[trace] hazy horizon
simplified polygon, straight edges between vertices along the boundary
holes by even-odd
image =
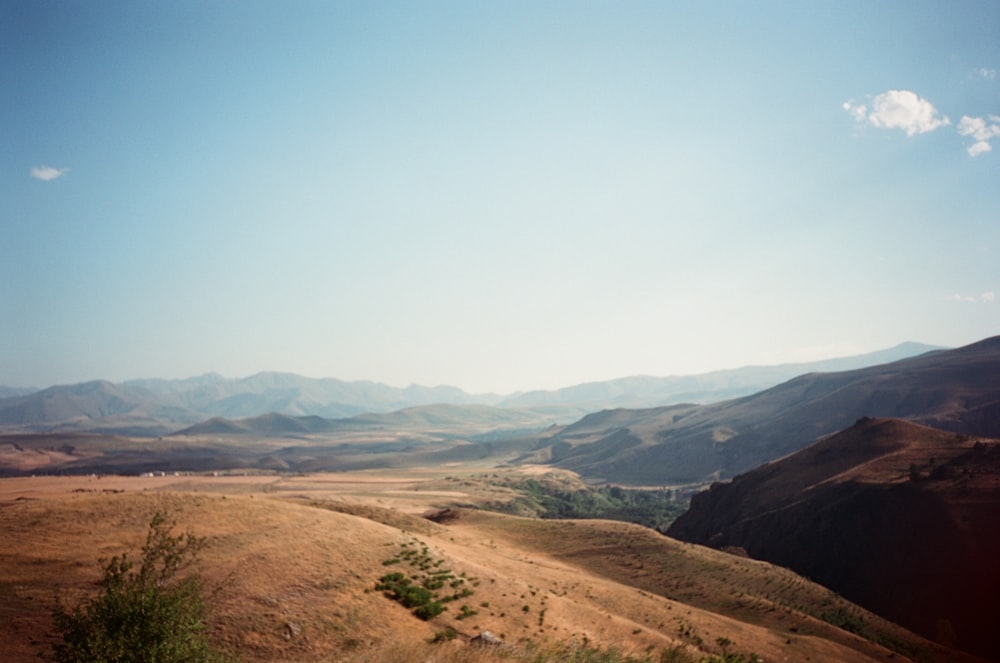
[[[87,381],[251,375],[266,370],[394,385],[452,385],[473,393],[514,393],[638,375],[687,375],[745,366],[804,362],[882,350],[910,341],[956,348],[1000,333],[1000,59],[1000,3],[489,2],[479,3],[58,2],[17,0],[0,5],[0,125],[4,126],[0,175],[0,385],[41,387]]]
[[[470,395],[486,395],[509,396],[540,391],[554,391],[594,383],[633,378],[681,378],[734,370],[777,367],[783,365],[806,365],[827,360],[846,359],[855,356],[863,356],[871,353],[865,352],[858,355],[840,355],[796,362],[786,362],[782,364],[746,364],[693,373],[661,375],[643,374],[620,375],[577,383],[571,383],[547,387],[529,387],[505,392],[491,391],[478,391],[465,388],[461,385],[449,383],[425,384],[412,382],[405,384],[386,383],[365,378],[346,379],[333,375],[311,375],[288,371],[269,369],[263,369],[242,375],[227,375],[211,370],[196,374],[172,377],[150,375],[117,379],[110,379],[98,376],[76,382],[40,385],[24,385],[0,384],[0,387],[43,390],[52,387],[60,387],[93,382],[110,382],[116,384],[159,380],[172,381],[196,380],[204,378],[215,378],[238,381],[271,374],[298,376],[303,378],[319,380],[332,379],[347,383],[360,382],[370,382],[400,389],[412,387],[431,388],[456,388]],[[911,345],[924,346],[928,348],[945,348],[913,341],[905,341],[887,348],[881,348],[871,352],[888,351]]]

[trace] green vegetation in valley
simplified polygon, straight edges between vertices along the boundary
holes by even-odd
[[[666,489],[655,490],[607,486],[593,487],[555,480],[507,477],[498,484],[514,491],[518,496],[506,502],[493,502],[486,505],[486,509],[518,515],[531,515],[543,518],[560,519],[604,519],[624,521],[642,525],[662,532],[688,508],[688,500],[678,499],[676,492]]]

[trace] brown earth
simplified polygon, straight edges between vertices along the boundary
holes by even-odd
[[[184,530],[208,538],[200,569],[210,587],[219,587],[211,633],[247,661],[453,661],[532,660],[537,653],[587,643],[638,655],[673,649],[695,658],[731,652],[756,653],[768,661],[904,661],[912,651],[926,660],[971,660],[894,626],[793,573],[768,564],[669,539],[639,526],[603,521],[541,521],[453,507],[498,499],[498,489],[477,479],[480,468],[438,467],[385,473],[367,472],[303,475],[21,478],[0,480],[0,634],[6,662],[35,661],[52,646],[51,612],[57,600],[72,605],[96,591],[100,573],[99,559],[139,549],[152,513],[164,511]],[[405,545],[426,546],[432,559],[466,579],[475,593],[426,623],[373,588]],[[876,643],[830,625],[818,617],[831,613],[849,615],[865,624]],[[470,649],[465,641],[487,629],[512,645],[496,652]],[[451,627],[461,635],[450,643],[430,644],[435,634]],[[459,620],[462,607],[477,614]],[[420,516],[435,511],[437,523]]]

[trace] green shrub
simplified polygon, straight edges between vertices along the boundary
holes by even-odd
[[[470,608],[466,605],[462,605],[459,613],[456,618],[460,620],[475,616],[478,612]]]
[[[431,601],[416,608],[414,615],[421,619],[426,621],[438,615],[445,610],[445,606],[441,603],[437,601]]]
[[[411,585],[400,586],[394,589],[396,600],[405,607],[412,608],[426,605],[433,599],[432,595],[430,591],[422,587]]]
[[[458,634],[453,628],[449,627],[444,630],[436,632],[432,641],[434,643],[447,642],[455,639]]]
[[[53,659],[59,663],[201,663],[227,660],[211,644],[204,629],[208,611],[203,595],[203,581],[195,574],[179,577],[180,573],[192,565],[205,545],[205,540],[188,533],[182,536],[171,536],[171,525],[163,514],[157,512],[151,520],[147,537],[138,566],[125,555],[114,557],[105,565],[100,594],[71,609],[59,605],[54,614],[55,628],[62,641],[54,645]]]

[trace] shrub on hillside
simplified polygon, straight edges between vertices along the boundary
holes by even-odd
[[[53,659],[59,663],[204,663],[228,660],[210,643],[204,628],[208,610],[203,594],[203,582],[197,574],[179,575],[193,564],[205,544],[204,539],[191,535],[173,536],[165,515],[157,512],[152,519],[138,565],[125,555],[113,557],[104,567],[100,594],[71,609],[59,605],[54,615],[56,629],[61,641],[54,646]]]

